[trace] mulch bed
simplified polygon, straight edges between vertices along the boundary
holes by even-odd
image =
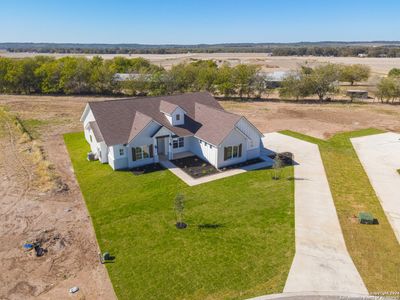
[[[221,171],[224,171],[234,169],[240,168],[246,166],[252,165],[255,164],[262,162],[264,162],[265,161],[259,158],[254,158],[256,159],[251,159],[244,162],[228,166],[221,169]]]
[[[189,156],[191,157],[187,157],[179,159],[171,160],[171,162],[181,169],[186,173],[192,177],[195,178],[199,178],[205,176],[219,173],[219,171],[213,166],[209,163],[203,160],[196,156]]]
[[[187,174],[194,178],[200,178],[206,176],[211,175],[230,170],[240,168],[246,166],[251,165],[262,162],[265,160],[259,158],[253,159],[240,163],[225,167],[219,170],[217,169],[209,163],[203,160],[196,156],[192,156],[183,158],[170,161],[181,169]]]
[[[293,157],[294,159],[293,153],[289,152],[284,152],[280,153],[275,153],[268,156],[272,159],[274,159],[278,155],[279,158],[282,162],[284,167],[285,166],[289,166],[293,165],[294,161]]]
[[[133,168],[129,170],[135,175],[139,175],[146,174],[162,170],[166,169],[159,163],[153,163],[155,164],[151,164]]]

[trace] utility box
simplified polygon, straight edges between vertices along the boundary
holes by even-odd
[[[358,216],[359,222],[361,224],[374,224],[374,219],[373,215],[367,212],[360,212]]]
[[[95,154],[93,152],[89,152],[87,155],[87,159],[88,161],[92,161],[96,160]]]

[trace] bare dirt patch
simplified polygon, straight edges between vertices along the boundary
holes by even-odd
[[[289,129],[320,138],[328,138],[337,133],[341,132],[373,127],[385,130],[400,132],[400,106],[376,103],[368,104],[345,104],[341,103],[321,104],[301,104],[294,102],[245,102],[221,101],[222,106],[226,109],[232,112],[244,115],[258,127],[263,132],[271,132]]]
[[[90,218],[73,174],[62,138],[62,132],[78,129],[79,120],[73,124],[69,118],[75,119],[84,104],[75,105],[64,98],[63,109],[56,102],[52,107],[45,103],[38,97],[29,102],[25,97],[1,97],[0,105],[10,102],[8,108],[23,118],[49,120],[38,130],[42,140],[47,158],[53,165],[62,183],[59,188],[45,192],[34,184],[36,178],[34,161],[31,153],[24,148],[26,144],[19,142],[20,132],[11,124],[2,120],[1,124],[0,145],[0,175],[1,181],[0,190],[0,261],[2,266],[0,292],[0,299],[25,299],[33,297],[43,299],[70,299],[68,289],[73,286],[80,286],[80,291],[76,294],[76,299],[116,299],[105,267],[99,263],[97,244]],[[24,243],[40,240],[42,247],[48,250],[42,257],[36,257],[34,250],[26,251],[23,247]]]

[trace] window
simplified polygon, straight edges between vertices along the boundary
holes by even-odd
[[[149,157],[152,158],[153,156],[153,145],[147,145],[143,146],[132,148],[132,157],[133,161],[149,158]]]
[[[125,149],[121,148],[119,150],[119,155],[122,156],[124,155],[124,150]]]
[[[242,144],[238,145],[232,146],[229,146],[224,148],[224,160],[227,160],[240,157],[242,156]]]
[[[179,148],[185,147],[184,146],[184,138],[182,137],[178,137],[180,138],[173,139],[173,147],[174,149]]]
[[[180,114],[177,114],[176,116],[176,120],[179,121],[180,119]]]
[[[143,152],[142,147],[136,147],[135,150],[135,159],[133,160],[139,160],[143,158]]]

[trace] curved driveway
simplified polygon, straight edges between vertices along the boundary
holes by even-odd
[[[283,293],[313,292],[354,293],[367,295],[368,292],[354,264],[347,251],[339,222],[322,161],[318,146],[292,137],[276,133],[269,133],[263,138],[264,147],[276,152],[288,151],[294,153],[294,159],[297,164],[294,168],[295,180],[295,224],[296,252]]]

